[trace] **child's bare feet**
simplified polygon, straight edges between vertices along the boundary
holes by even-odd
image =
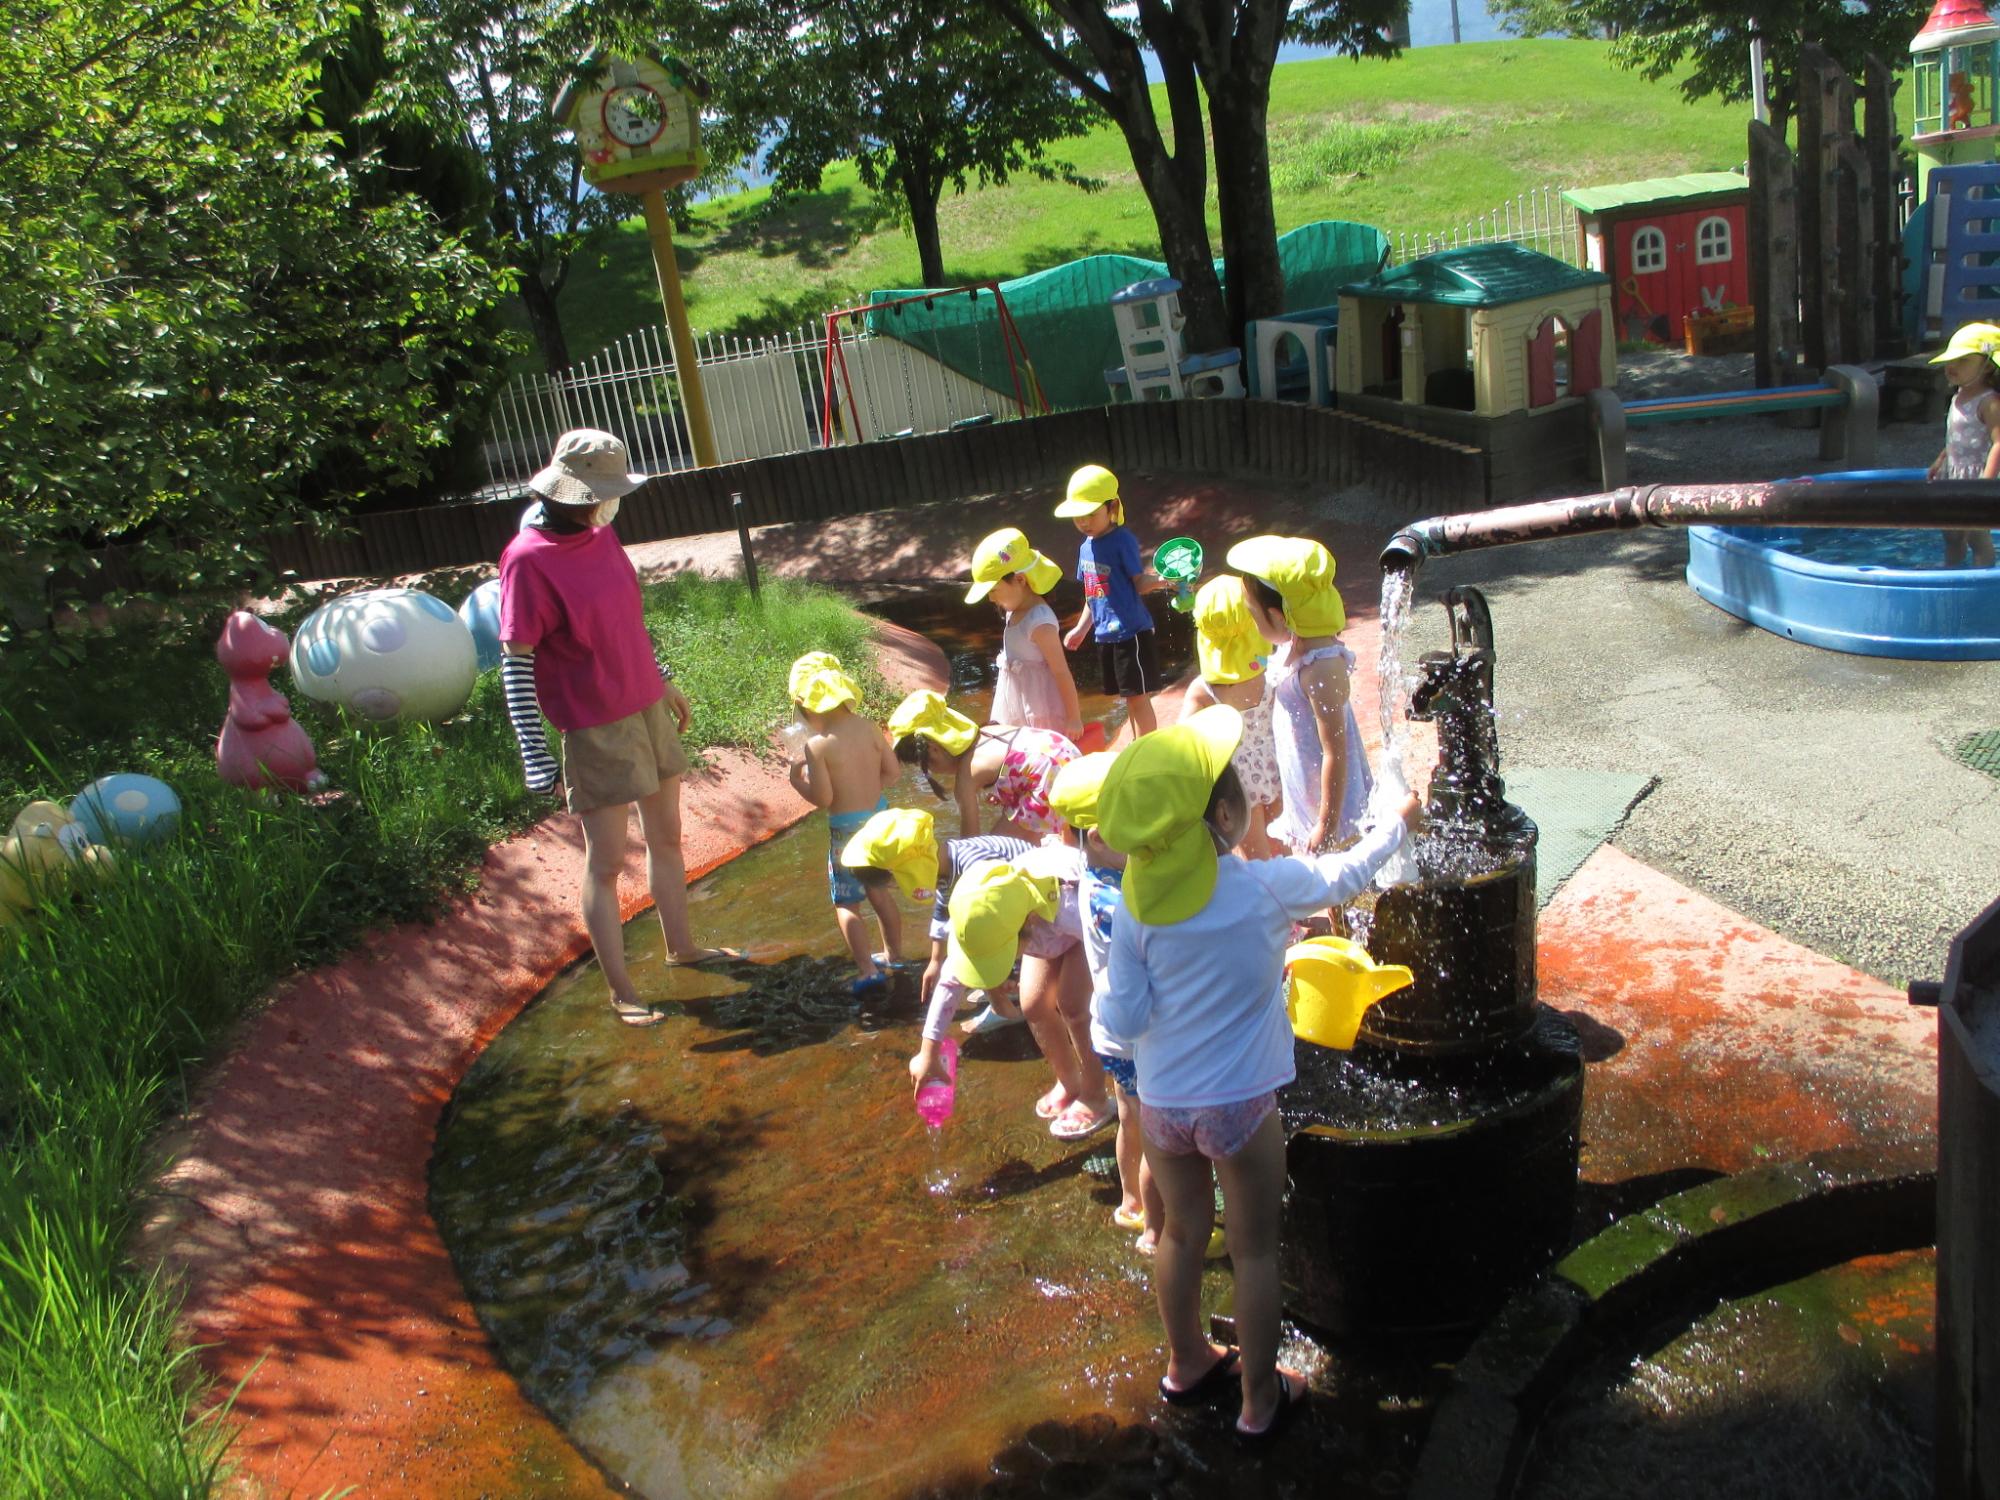
[[[1137,1252],[1144,1256],[1153,1256],[1157,1250],[1159,1230],[1155,1227],[1148,1227],[1136,1237],[1134,1247]]]

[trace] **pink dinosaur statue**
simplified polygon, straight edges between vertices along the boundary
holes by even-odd
[[[285,634],[245,610],[230,614],[216,645],[216,656],[231,680],[227,714],[216,744],[217,771],[224,782],[251,789],[275,786],[296,792],[313,791],[326,784],[327,777],[317,769],[315,749],[303,729],[293,720],[287,699],[268,684],[268,674],[287,659],[288,641]]]

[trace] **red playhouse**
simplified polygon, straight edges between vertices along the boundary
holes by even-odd
[[[1617,335],[1621,342],[1681,343],[1689,315],[1711,318],[1727,310],[1747,309],[1749,292],[1746,221],[1749,186],[1746,178],[1733,172],[1702,172],[1563,192],[1562,198],[1577,211],[1580,245],[1586,266],[1610,275]]]

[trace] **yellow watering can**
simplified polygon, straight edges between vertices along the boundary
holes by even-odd
[[[1415,976],[1407,966],[1377,964],[1360,944],[1339,936],[1312,937],[1288,949],[1284,957],[1287,971],[1286,1010],[1297,1038],[1339,1050],[1351,1049],[1366,1011],[1386,996],[1412,984]]]

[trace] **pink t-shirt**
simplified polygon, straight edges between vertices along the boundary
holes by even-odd
[[[663,696],[663,683],[643,617],[643,601],[637,574],[611,527],[559,535],[531,529],[518,532],[500,559],[500,639],[534,647],[536,692],[543,712],[558,730],[571,731],[613,722],[647,708]]]

